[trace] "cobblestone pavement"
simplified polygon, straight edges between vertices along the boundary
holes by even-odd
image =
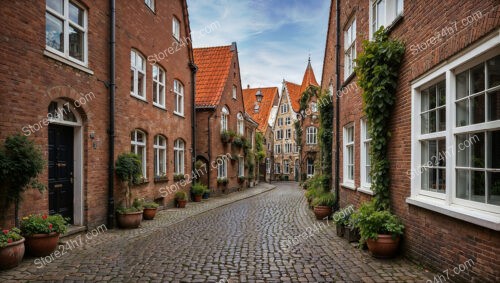
[[[142,229],[128,230],[108,230],[85,239],[82,246],[67,250],[65,254],[47,264],[35,263],[33,258],[25,259],[19,267],[0,274],[0,282],[41,281],[93,282],[98,281],[123,282],[424,282],[432,276],[405,259],[383,260],[374,259],[366,252],[355,248],[336,236],[333,224],[325,222],[320,226],[307,206],[302,191],[296,183],[278,183],[276,190],[266,184],[247,190],[201,203],[189,204],[186,209],[170,209],[159,213],[157,220],[144,221]],[[289,237],[299,236],[305,232],[309,234],[293,246],[284,244]],[[63,241],[75,240],[69,237]]]

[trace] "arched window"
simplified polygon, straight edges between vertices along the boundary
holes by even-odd
[[[174,80],[174,91],[175,101],[174,106],[175,104],[174,110],[174,114],[181,115],[179,116],[184,116],[184,87],[180,81],[176,80]]]
[[[75,112],[73,110],[78,101],[72,103],[67,101],[61,100],[56,100],[49,103],[48,114],[47,116],[50,123],[56,123],[74,125],[80,125],[81,121],[78,114]]]
[[[243,136],[244,134],[245,127],[244,126],[244,119],[242,114],[240,113],[238,113],[237,116],[237,128],[238,134]]]
[[[176,139],[174,143],[174,173],[177,174],[184,174],[184,162],[185,144],[183,140],[179,139]]]
[[[317,128],[315,127],[309,127],[307,128],[306,137],[306,144],[317,144]]]
[[[228,129],[228,121],[229,111],[225,106],[222,108],[221,115],[221,132],[223,131],[227,131]]]
[[[165,72],[161,67],[157,65],[153,65],[153,69],[152,67],[153,73],[153,105],[163,108],[165,108]]]
[[[131,152],[135,153],[135,154],[139,155],[142,165],[142,174],[143,178],[146,178],[146,161],[147,163],[146,154],[146,134],[143,132],[139,130],[135,130],[131,132]]]
[[[311,110],[314,114],[315,113],[318,111],[317,104],[316,102],[311,102],[310,105]]]
[[[165,137],[161,135],[157,135],[154,139],[154,167],[155,177],[162,177],[166,176],[167,163],[166,160],[166,150],[167,148],[166,143],[166,139]]]
[[[237,99],[237,88],[234,84],[232,90],[232,97],[233,99]]]
[[[146,72],[145,61],[143,57],[135,50],[131,50],[131,95],[143,100],[147,99],[146,98],[146,82],[145,84],[146,76]]]

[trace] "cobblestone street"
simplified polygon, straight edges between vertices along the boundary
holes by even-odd
[[[160,212],[155,221],[143,221],[143,228],[134,230],[109,230],[88,241],[81,247],[76,248],[40,268],[35,265],[34,258],[26,258],[20,266],[0,274],[0,282],[29,281],[62,281],[159,282],[424,282],[433,276],[405,259],[385,260],[374,259],[365,251],[358,250],[335,235],[335,228],[332,222],[327,226],[315,231],[311,228],[317,223],[312,212],[307,208],[306,201],[296,183],[277,183],[276,190],[266,184],[251,189],[212,199],[202,203],[190,203],[185,210],[171,209]],[[283,243],[289,237],[297,236],[312,229],[310,237],[288,249],[284,249]],[[70,236],[62,241],[71,241]]]

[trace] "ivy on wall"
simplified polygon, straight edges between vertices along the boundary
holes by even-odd
[[[369,125],[368,129],[372,139],[370,144],[371,174],[372,183],[371,187],[375,194],[374,197],[376,207],[380,210],[387,210],[390,206],[390,190],[389,161],[387,155],[388,142],[391,136],[388,125],[394,104],[399,72],[405,49],[404,44],[397,40],[393,40],[389,39],[387,32],[382,28],[376,32],[373,41],[364,40],[363,45],[363,51],[356,60],[356,65],[355,69],[358,80],[358,84],[363,90],[363,108]]]

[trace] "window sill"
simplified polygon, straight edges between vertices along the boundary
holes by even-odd
[[[155,106],[155,107],[165,111],[167,111],[166,107],[159,104],[157,104],[153,102],[153,106]]]
[[[358,191],[363,193],[366,194],[373,196],[374,194],[374,193],[370,188],[365,186],[360,186],[362,187],[357,188]]]
[[[355,74],[357,73],[353,72],[348,76],[347,77],[342,84],[340,90],[341,90],[347,86],[354,78],[357,75]]]
[[[355,187],[354,183],[343,183],[340,185],[344,188],[349,189],[355,191],[356,191],[356,187]]]
[[[145,97],[143,97],[136,95],[132,93],[130,95],[135,98],[145,103],[148,103]]]
[[[436,212],[458,219],[480,226],[488,228],[496,231],[500,231],[500,214],[491,213],[471,208],[468,208],[461,206],[453,204],[448,206],[443,204],[443,202],[424,196],[413,196],[406,199],[406,203],[416,206]]]
[[[47,50],[44,50],[43,54],[48,57],[55,60],[70,66],[74,68],[89,74],[94,76],[94,72],[85,66],[74,62],[68,59],[54,53]]]
[[[184,114],[177,112],[173,111],[175,112],[172,113],[179,117],[184,118],[185,118]]]

